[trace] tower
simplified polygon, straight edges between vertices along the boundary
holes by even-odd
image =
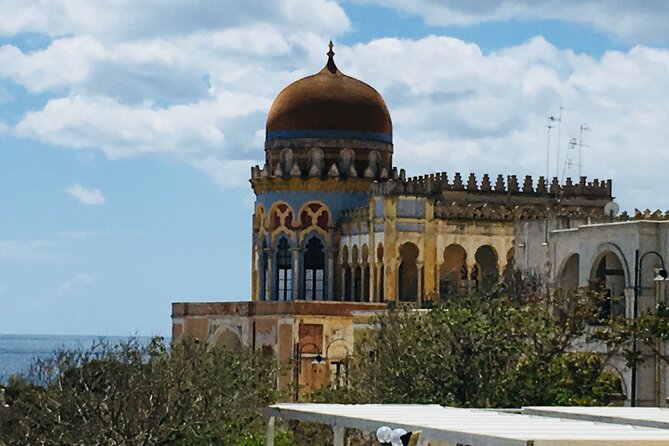
[[[363,82],[342,73],[334,63],[334,54],[331,41],[327,62],[320,72],[292,83],[279,93],[269,111],[266,125],[265,166],[252,168],[251,184],[256,196],[253,224],[252,293],[253,301],[333,300],[335,290],[336,220],[341,210],[368,206],[371,182],[387,180],[393,172],[392,121],[384,100],[375,89]]]

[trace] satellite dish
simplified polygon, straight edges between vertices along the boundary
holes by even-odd
[[[604,211],[607,216],[614,217],[618,215],[619,211],[619,205],[615,202],[614,201],[610,201],[605,205],[604,210]]]

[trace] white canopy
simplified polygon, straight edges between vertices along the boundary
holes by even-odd
[[[522,413],[530,415],[536,415],[608,423],[622,424],[669,429],[669,409],[665,408],[645,407],[544,407],[536,407],[523,407]]]
[[[289,419],[316,422],[332,426],[335,432],[335,446],[343,445],[343,428],[354,428],[371,433],[384,424],[394,428],[400,427],[412,431],[423,431],[422,438],[478,446],[565,446],[606,445],[611,446],[638,445],[669,446],[669,430],[620,424],[613,424],[522,414],[517,412],[479,409],[466,409],[446,407],[435,405],[388,405],[294,404],[275,404],[267,409],[268,423],[268,444],[272,445],[274,418]]]

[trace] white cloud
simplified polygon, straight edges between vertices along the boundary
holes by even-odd
[[[612,178],[616,195],[624,208],[641,207],[669,207],[669,200],[660,191],[664,167],[669,161],[669,153],[661,149],[669,138],[669,128],[663,124],[669,119],[669,86],[665,81],[669,75],[669,51],[638,46],[627,52],[607,52],[600,59],[559,50],[541,38],[485,56],[477,46],[452,38],[431,36],[420,40],[383,39],[339,49],[339,65],[379,89],[386,99],[393,118],[396,166],[406,167],[411,175],[440,171],[485,174],[545,175],[546,166],[546,117],[557,113],[560,104],[570,109],[564,116],[561,139],[562,154],[558,171],[562,175],[569,137],[578,137],[580,124],[587,122],[592,129],[583,140],[589,147],[583,148],[583,173],[592,178]],[[557,132],[555,128],[552,141],[551,176],[556,172],[555,147]],[[566,168],[565,176],[577,177],[578,167]],[[579,154],[571,152],[568,158],[577,163]]]
[[[77,183],[75,183],[67,188],[66,191],[68,194],[83,204],[90,205],[101,205],[105,204],[105,198],[102,192],[98,189],[88,189],[84,187]]]
[[[58,291],[62,294],[68,294],[77,291],[82,288],[96,282],[98,278],[96,274],[88,273],[77,273],[64,282],[60,284]]]
[[[246,183],[250,175],[251,166],[261,163],[257,160],[233,160],[217,159],[213,157],[206,157],[199,159],[193,160],[192,165],[206,173],[216,184],[222,188],[238,186]]]
[[[669,29],[666,25],[669,14],[669,3],[663,0],[646,0],[639,2],[624,1],[576,0],[509,0],[487,1],[433,0],[359,0],[385,6],[421,16],[428,25],[453,25],[466,26],[479,23],[493,21],[546,19],[544,20],[561,20],[583,24],[622,39],[635,43],[665,41],[669,40]]]
[[[100,148],[111,160],[149,154],[168,154],[182,156],[215,152],[224,152],[232,147],[226,143],[225,130],[236,128],[239,133],[232,138],[233,142],[252,138],[253,134],[243,136],[244,124],[238,122],[247,118],[261,120],[261,111],[269,107],[269,100],[240,93],[221,91],[213,98],[188,105],[175,105],[162,108],[146,102],[135,106],[125,105],[106,97],[89,97],[77,96],[49,100],[43,110],[29,113],[15,126],[15,132],[21,136],[31,136],[52,144],[76,148]]]
[[[291,0],[271,3],[268,10],[254,11],[255,0],[236,9],[226,19],[200,17],[184,12],[184,21],[159,28],[149,19],[146,29],[122,34],[147,12],[160,9],[156,1],[133,9],[135,16],[112,10],[106,1],[85,4],[78,14],[70,14],[70,3],[46,0],[32,14],[43,14],[43,8],[66,18],[58,26],[37,17],[15,24],[22,16],[0,19],[0,29],[15,29],[64,34],[41,51],[27,52],[11,46],[0,47],[0,73],[32,92],[48,92],[51,97],[42,108],[27,113],[11,128],[15,135],[75,149],[97,149],[110,159],[150,156],[174,157],[201,170],[222,187],[245,185],[251,165],[262,157],[266,113],[278,91],[292,81],[317,71],[325,61],[326,39],[323,29],[346,30],[348,22],[340,7],[330,2],[314,2],[323,7],[314,13],[310,2]],[[342,70],[375,86],[387,99],[395,126],[395,163],[415,174],[438,170],[540,175],[545,173],[546,117],[556,113],[561,104],[569,108],[562,125],[562,153],[570,137],[577,135],[579,125],[586,122],[594,130],[585,136],[590,147],[584,149],[584,172],[592,177],[614,178],[614,191],[624,206],[669,206],[655,184],[666,153],[660,150],[669,136],[665,123],[669,117],[669,51],[640,46],[625,52],[606,52],[600,58],[560,50],[541,37],[485,55],[477,45],[445,36],[430,36],[420,39],[379,39],[349,47],[336,44],[337,62]],[[430,15],[431,19],[466,23],[515,17],[548,17],[550,2],[528,3],[524,0],[508,0],[487,3],[417,2],[405,7],[388,0],[387,4]],[[653,29],[659,6],[650,3],[625,17],[632,21],[649,14],[647,29]],[[582,12],[584,21],[599,17],[597,4],[587,1],[570,9]],[[102,12],[111,14],[100,30],[90,29]],[[618,10],[600,20],[616,20],[628,6],[619,4]],[[629,154],[633,153],[641,168],[630,169]],[[328,18],[320,13],[334,7]],[[551,175],[557,168],[551,158]],[[311,10],[314,20],[304,20]],[[574,167],[566,175],[577,175]],[[293,26],[302,19],[305,26]]]
[[[54,251],[55,243],[47,240],[0,240],[0,260],[38,262],[46,262],[58,259]]]
[[[350,25],[346,14],[336,2],[329,0],[288,0],[268,2],[264,0],[247,0],[243,2],[223,2],[218,0],[178,1],[147,0],[140,2],[129,0],[98,0],[94,2],[82,0],[0,0],[0,10],[13,12],[0,15],[0,35],[13,35],[23,32],[33,32],[56,36],[77,34],[101,36],[107,39],[134,39],[150,37],[184,35],[199,31],[224,28],[244,23],[252,24],[279,23],[290,29],[318,30],[327,34],[345,31]]]

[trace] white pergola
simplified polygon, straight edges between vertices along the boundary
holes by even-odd
[[[372,404],[358,405],[287,403],[270,406],[265,413],[268,421],[266,446],[273,446],[275,419],[307,421],[330,425],[334,433],[334,446],[344,446],[344,429],[352,428],[371,433],[384,424],[393,428],[401,427],[409,431],[422,431],[421,444],[427,445],[430,440],[458,444],[481,446],[577,446],[593,445],[622,446],[636,445],[669,446],[669,430],[624,424],[568,419],[557,414],[530,415],[512,411],[452,408],[435,405],[382,405]]]
[[[523,408],[522,413],[532,415],[544,416],[605,423],[622,424],[665,429],[669,429],[669,409],[665,408],[647,407],[539,407],[532,406]]]

